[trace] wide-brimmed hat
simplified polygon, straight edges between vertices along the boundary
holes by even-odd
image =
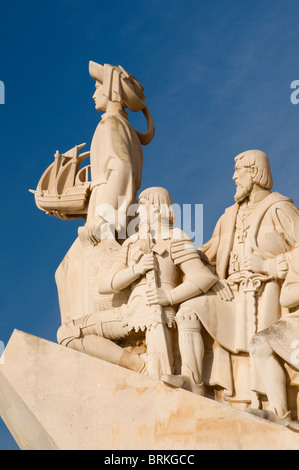
[[[136,112],[141,111],[144,106],[144,102],[145,96],[143,92],[144,88],[143,87],[136,78],[129,74],[120,66],[115,66],[108,64],[101,65],[90,60],[89,67],[89,72],[93,79],[103,84],[103,94],[108,97],[112,101],[121,100],[131,111]]]
[[[136,132],[142,144],[147,145],[152,140],[155,131],[152,117],[147,105],[145,102],[144,88],[136,78],[125,71],[123,67],[107,64],[102,65],[90,60],[89,65],[89,72],[92,78],[103,85],[102,93],[111,101],[118,101],[134,112],[142,111],[146,118],[147,122],[147,132],[145,133]]]

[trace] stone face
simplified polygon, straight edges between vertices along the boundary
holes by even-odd
[[[21,449],[38,450],[96,450],[100,449],[111,450],[153,450],[246,449],[299,449],[299,435],[283,427],[181,389],[173,389],[156,380],[23,332],[15,330],[5,350],[5,363],[0,366],[0,414]]]

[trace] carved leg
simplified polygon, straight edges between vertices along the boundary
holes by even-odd
[[[181,371],[182,375],[188,376],[191,380],[197,384],[202,384],[202,367],[204,352],[204,345],[201,333],[201,324],[196,315],[189,307],[184,307],[178,312],[176,320],[178,325],[179,347],[181,353],[182,361]]]
[[[105,336],[105,330],[113,331],[114,335],[114,339],[120,339],[120,331],[117,338],[117,330],[122,328],[122,337],[126,336],[126,332],[121,326],[120,322],[109,322],[109,328],[105,327],[99,320],[95,321],[97,317],[94,314],[89,316],[80,318],[66,323],[61,326],[57,333],[57,337],[59,344],[63,345],[78,351],[83,352],[101,359],[140,373],[146,373],[146,368],[145,363],[142,358],[138,355],[125,350],[114,342]],[[119,328],[117,324],[112,328],[113,323],[119,323]]]
[[[169,329],[165,324],[160,324],[155,327],[152,327],[146,331],[146,342],[147,346],[148,362],[147,366],[149,375],[158,379],[158,381],[163,374],[173,374],[173,359],[171,339],[171,334]]]
[[[279,416],[285,416],[288,411],[286,383],[286,376],[282,367],[276,358],[271,347],[262,336],[257,335],[251,340],[250,347],[250,353],[255,365],[257,372],[264,387],[269,400],[270,410],[277,414]]]
[[[193,310],[188,307],[182,307],[177,314],[176,319],[178,330],[179,349],[180,351],[182,364],[181,367],[181,375],[177,376],[163,376],[162,381],[175,387],[181,387],[191,391],[200,395],[204,395],[202,379],[202,368],[204,353],[204,345],[201,333],[201,324]]]
[[[127,351],[110,340],[99,336],[89,335],[79,339],[73,339],[68,345],[68,347],[101,359],[106,361],[126,368],[136,372],[142,372],[144,368],[145,364],[141,357],[138,355]]]

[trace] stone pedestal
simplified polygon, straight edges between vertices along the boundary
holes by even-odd
[[[213,449],[218,450],[299,449],[299,435],[281,426],[274,424],[206,398],[178,389],[172,389],[155,380],[20,331],[15,330],[5,350],[0,370],[0,415],[21,449],[38,450],[183,450]]]

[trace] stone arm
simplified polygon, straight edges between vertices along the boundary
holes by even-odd
[[[281,248],[284,252],[272,257],[267,256],[267,259],[263,259],[262,254],[252,253],[246,258],[244,267],[254,272],[259,272],[277,279],[285,280],[289,267],[289,255],[295,247],[297,247],[299,243],[299,211],[291,202],[284,202],[277,205],[271,209],[271,216],[273,228],[273,232],[281,240],[277,240],[283,248]]]
[[[296,248],[289,256],[288,254],[289,260],[289,269],[284,282],[282,286],[280,298],[280,302],[283,307],[288,308],[292,308],[299,307],[299,248]]]
[[[184,276],[184,281],[178,286],[167,292],[169,300],[169,304],[172,305],[178,304],[191,298],[207,292],[219,279],[211,272],[209,268],[205,266],[199,257],[195,257],[195,258],[184,261],[178,265]]]
[[[141,275],[150,270],[157,270],[158,268],[156,259],[153,253],[143,255],[139,261],[133,266],[129,267],[127,263],[128,247],[125,246],[121,248],[118,258],[112,267],[106,278],[100,283],[98,290],[100,294],[111,294],[120,292],[129,286],[138,279]]]
[[[171,257],[174,264],[181,270],[182,274],[183,282],[179,285],[168,291],[155,287],[147,291],[147,295],[149,304],[154,304],[158,303],[162,306],[175,305],[206,292],[219,280],[203,262],[200,257],[198,252],[190,239],[188,239],[182,232],[182,238],[178,240],[173,240],[171,248]]]
[[[298,296],[299,288],[299,282],[296,282],[292,283],[288,283],[281,292],[280,301],[281,306],[289,309],[297,307],[299,307],[299,294]]]

